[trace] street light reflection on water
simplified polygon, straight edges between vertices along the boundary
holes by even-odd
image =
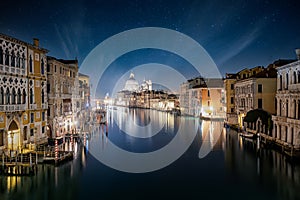
[[[29,177],[16,177],[0,176],[0,199],[86,199],[87,195],[96,199],[126,199],[145,198],[146,193],[148,199],[193,198],[191,197],[217,199],[224,198],[239,199],[244,197],[250,199],[300,199],[299,189],[300,185],[300,164],[289,161],[284,155],[272,150],[263,148],[256,148],[259,142],[243,139],[232,129],[222,127],[220,122],[214,121],[202,121],[196,118],[175,116],[169,113],[149,110],[123,108],[122,113],[117,110],[110,110],[107,115],[108,125],[108,133],[104,127],[97,125],[86,140],[84,149],[81,144],[77,144],[77,153],[74,160],[56,167],[51,165],[39,165],[37,175]],[[122,148],[136,153],[156,151],[171,142],[174,138],[182,120],[194,126],[197,119],[199,127],[192,144],[180,158],[168,166],[159,170],[147,173],[133,174],[114,170],[98,161],[91,152],[91,144],[95,144],[104,151],[109,149],[109,141]],[[162,130],[150,138],[140,138],[125,134],[118,126],[125,127],[130,117],[137,126],[145,126],[151,123],[160,127],[164,123]],[[199,157],[200,149],[207,144],[211,149],[205,156]],[[183,142],[189,133],[182,133],[181,138]],[[118,159],[112,155],[111,160]]]

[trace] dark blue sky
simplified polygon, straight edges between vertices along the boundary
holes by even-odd
[[[300,1],[293,0],[271,1],[260,1],[256,0],[242,1],[215,1],[211,0],[177,1],[149,1],[145,0],[135,1],[65,1],[49,0],[45,1],[7,1],[1,3],[0,22],[0,32],[31,43],[33,37],[40,38],[40,45],[49,50],[49,55],[59,58],[68,59],[78,58],[80,65],[92,49],[104,40],[117,33],[133,28],[153,26],[174,29],[187,35],[199,42],[211,56],[217,65],[222,75],[228,72],[236,72],[245,67],[253,67],[259,65],[266,66],[279,58],[284,59],[296,58],[294,49],[300,46]],[[168,65],[172,66],[172,61],[169,61]],[[158,62],[160,56],[157,56]]]

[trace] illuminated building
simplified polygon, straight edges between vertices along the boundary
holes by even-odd
[[[294,149],[300,149],[300,60],[293,62],[277,68],[277,80],[276,103],[276,114],[272,118],[274,125],[272,136],[272,138],[277,144]],[[298,60],[299,58],[299,50],[297,50]]]
[[[47,79],[46,68],[47,61],[46,56],[48,50],[41,48],[38,39],[34,39],[32,44],[1,34],[0,35],[0,149],[17,150],[34,147],[35,145],[42,144],[47,142],[46,125],[47,127],[47,107],[46,82]]]
[[[47,67],[48,78],[47,83],[48,101],[49,106],[48,111],[49,135],[50,138],[54,138],[63,136],[67,133],[71,133],[75,131],[76,125],[74,124],[75,120],[75,116],[78,109],[79,100],[79,96],[78,69],[78,60],[69,60],[57,59],[53,57],[47,57],[48,61],[48,69]]]
[[[205,79],[201,77],[196,77],[198,78],[191,79],[186,82],[181,84],[180,89],[180,95],[179,99],[181,111],[181,114],[186,115],[209,118],[212,117],[218,117],[224,118],[225,108],[225,103],[223,81],[220,79]]]

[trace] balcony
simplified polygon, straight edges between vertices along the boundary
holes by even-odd
[[[48,103],[44,103],[43,105],[42,103],[42,109],[48,109]]]
[[[21,111],[25,111],[26,109],[26,104],[21,104],[19,105],[0,105],[0,111],[4,111],[5,112],[9,111],[10,112]]]
[[[30,110],[34,110],[37,109],[37,104],[30,104],[29,107]]]
[[[26,75],[25,70],[26,69],[15,67],[11,67],[4,65],[0,65],[0,72],[4,72],[9,73],[21,75]]]

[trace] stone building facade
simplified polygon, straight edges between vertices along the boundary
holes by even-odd
[[[43,143],[47,142],[46,128],[47,124],[47,106],[46,83],[47,76],[46,71],[46,66],[47,62],[46,55],[49,50],[39,47],[39,39],[34,39],[32,44],[28,43],[6,35],[0,34],[0,150],[10,150],[19,151],[25,148],[30,148]]]
[[[294,62],[277,68],[277,81],[276,104],[276,115],[272,116],[272,119],[274,123],[273,132],[272,136],[276,143],[285,146],[292,148],[300,149],[300,60]]]
[[[48,134],[49,138],[55,138],[64,136],[67,133],[71,133],[76,131],[76,114],[79,109],[77,106],[79,105],[79,99],[78,66],[78,60],[69,60],[57,59],[53,57],[48,57],[48,66],[47,70],[48,78],[47,82],[48,102],[49,106],[48,111],[48,124],[49,122],[48,130],[49,130]]]

